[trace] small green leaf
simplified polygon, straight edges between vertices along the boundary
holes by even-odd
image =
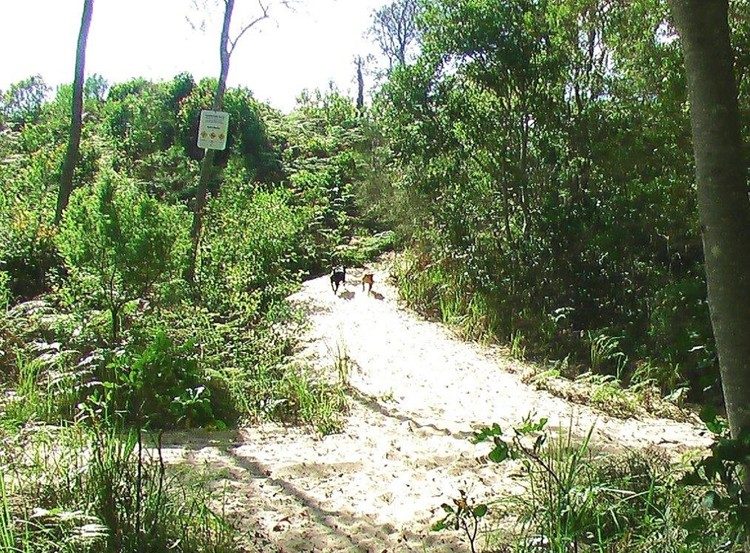
[[[708,491],[703,497],[701,502],[704,507],[710,510],[718,510],[721,503],[721,498],[717,492],[713,491]]]
[[[707,429],[715,435],[722,435],[727,429],[726,423],[718,414],[717,410],[711,406],[705,406],[700,413],[700,417],[706,425]]]
[[[716,421],[718,414],[716,408],[710,405],[705,405],[701,410],[699,415],[701,420],[706,423]]]
[[[474,507],[473,512],[474,516],[478,518],[481,518],[485,516],[488,510],[488,509],[487,505],[483,504],[481,504]]]
[[[499,443],[496,443],[496,447],[491,451],[489,455],[489,459],[495,463],[500,463],[504,461],[508,458],[509,454],[509,450],[507,445],[505,442],[499,441]]]
[[[489,438],[502,435],[502,430],[500,426],[496,423],[491,426],[493,427],[485,428],[481,429],[480,431],[475,433],[471,440],[475,444],[481,443],[487,441]]]

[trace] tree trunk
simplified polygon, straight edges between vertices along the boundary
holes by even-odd
[[[111,322],[111,331],[112,343],[116,344],[119,337],[120,329],[120,309],[121,309],[119,305],[110,306]]]
[[[734,438],[750,429],[750,287],[750,200],[748,196],[746,169],[743,159],[736,84],[732,67],[733,57],[730,41],[727,0],[670,0],[671,9],[681,39],[686,68],[697,178],[698,202],[702,230],[710,314],[719,357],[723,390],[731,433]]]
[[[215,151],[208,149],[202,161],[199,182],[195,200],[193,221],[191,230],[192,248],[185,279],[192,284],[195,279],[196,265],[203,223],[203,212],[206,202],[207,188],[213,176]],[[235,0],[225,0],[225,8],[223,24],[220,42],[220,74],[217,88],[214,98],[212,109],[218,111],[222,108],[230,62],[229,41],[230,26]]]
[[[63,165],[54,223],[59,223],[66,208],[73,188],[73,180],[74,172],[78,159],[81,134],[83,103],[84,71],[87,40],[93,11],[93,0],[85,0],[77,46],[73,92],[71,123],[68,145]]]
[[[530,129],[528,112],[525,100],[521,106],[521,135],[520,174],[520,180],[519,185],[520,189],[519,202],[523,215],[523,233],[524,237],[528,238],[530,230],[531,217],[529,208],[528,187],[529,180],[528,169],[528,152]],[[523,97],[525,97],[525,85],[522,90]]]
[[[358,91],[357,100],[357,109],[360,114],[362,114],[364,109],[364,80],[363,71],[364,61],[360,55],[356,60],[357,72]]]

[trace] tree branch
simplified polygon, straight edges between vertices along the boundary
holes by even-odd
[[[262,0],[258,0],[258,4],[261,10],[262,14],[254,20],[242,28],[237,36],[234,40],[229,39],[229,45],[228,54],[231,56],[239,41],[246,32],[252,28],[257,24],[269,17],[269,6],[262,3]]]

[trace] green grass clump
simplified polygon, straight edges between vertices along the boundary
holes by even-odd
[[[284,420],[311,425],[321,434],[326,435],[341,431],[344,422],[342,414],[346,409],[347,403],[344,389],[340,386],[333,386],[326,383],[314,380],[298,369],[290,369],[276,385],[273,394],[276,399],[276,417]]]
[[[187,553],[235,553],[239,551],[234,530],[212,506],[217,500],[204,486],[197,486],[187,473],[165,467],[159,442],[148,444],[143,434],[134,430],[124,430],[111,424],[96,423],[85,425],[80,423],[67,428],[38,427],[31,431],[4,435],[0,459],[0,551],[27,553],[115,553],[126,552],[161,553],[168,551]]]
[[[713,508],[704,500],[711,487],[688,485],[683,478],[691,468],[670,458],[659,449],[611,453],[602,451],[592,442],[593,429],[584,437],[575,436],[571,427],[551,431],[546,428],[546,418],[536,422],[529,419],[510,433],[505,433],[497,424],[475,434],[475,443],[491,441],[493,448],[487,458],[494,463],[514,462],[519,470],[526,492],[505,501],[488,501],[489,506],[501,504],[511,513],[515,527],[511,536],[485,531],[486,543],[503,544],[516,553],[529,553],[541,550],[557,553],[581,552],[686,553],[727,552],[742,551],[741,544],[733,545],[735,535],[726,512]]]
[[[474,292],[462,275],[457,276],[441,264],[424,264],[424,260],[413,253],[406,252],[400,255],[394,268],[394,274],[400,296],[408,305],[426,316],[439,320],[454,329],[462,338],[486,342],[496,341],[501,332],[501,323],[483,295]]]

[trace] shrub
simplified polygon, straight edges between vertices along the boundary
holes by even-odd
[[[202,298],[209,309],[223,313],[233,312],[252,315],[266,311],[271,304],[284,298],[291,292],[311,258],[307,231],[310,218],[309,209],[290,206],[291,195],[282,189],[272,192],[254,192],[245,185],[225,188],[210,204],[205,233],[200,253],[199,284]]]
[[[735,536],[726,516],[710,512],[713,507],[680,481],[683,469],[658,450],[609,454],[599,452],[590,441],[593,429],[581,440],[574,438],[572,428],[562,429],[555,435],[546,429],[546,420],[527,421],[507,435],[498,425],[483,429],[474,436],[474,443],[490,442],[492,448],[488,455],[490,462],[501,463],[511,460],[519,462],[525,476],[527,493],[514,500],[519,526],[514,551],[529,552],[543,550],[558,553],[577,551],[700,553],[707,551],[734,551]],[[693,484],[706,485],[701,478],[694,479]]]
[[[105,392],[108,407],[140,425],[146,423],[161,428],[179,426],[189,427],[205,425],[214,421],[210,390],[204,384],[195,353],[195,341],[189,340],[182,344],[175,344],[162,329],[156,329],[144,345],[137,343],[126,348],[123,354],[114,356],[107,366],[109,375],[106,381],[110,384]]]
[[[149,197],[134,183],[109,170],[104,170],[100,175],[95,186],[89,189],[80,188],[73,195],[57,237],[57,245],[70,273],[68,284],[76,293],[87,296],[96,307],[110,310],[112,337],[115,341],[119,336],[121,310],[127,302],[150,295],[158,285],[177,277],[188,245],[185,213],[183,209],[162,204]]]
[[[60,265],[53,239],[54,233],[51,223],[54,211],[54,195],[49,193],[50,184],[59,162],[54,151],[43,150],[32,154],[11,156],[11,162],[4,168],[0,163],[0,180],[3,184],[3,192],[0,196],[0,268],[8,274],[8,289],[12,299],[30,299],[47,290],[50,283],[49,274],[51,269]]]

